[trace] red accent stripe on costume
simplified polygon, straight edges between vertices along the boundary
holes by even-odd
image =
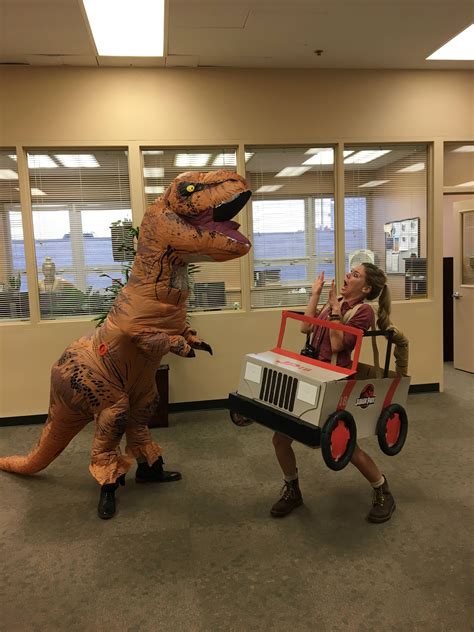
[[[343,392],[341,394],[337,407],[337,411],[345,410],[348,400],[353,389],[356,383],[356,380],[348,380],[345,385]]]
[[[394,378],[390,387],[385,397],[385,398],[382,409],[384,409],[389,406],[392,402],[393,397],[398,386],[401,380],[400,376],[395,378]]]

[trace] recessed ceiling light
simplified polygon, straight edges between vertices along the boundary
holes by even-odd
[[[283,185],[264,185],[262,186],[256,190],[256,193],[265,193],[274,192],[281,188],[282,188]]]
[[[425,163],[421,162],[420,163],[416,163],[414,164],[398,170],[397,172],[400,173],[407,173],[423,171],[425,168]]]
[[[456,185],[454,186],[456,187],[474,187],[474,181],[468,181],[470,182],[466,182]]]
[[[164,186],[146,186],[145,189],[145,193],[148,194],[161,194],[164,192],[165,188]]]
[[[236,166],[236,157],[235,153],[221,153],[217,155],[212,163],[213,166]]]
[[[465,153],[469,153],[474,152],[474,144],[472,145],[464,145],[453,150],[451,151],[454,152]]]
[[[5,180],[18,180],[18,176],[17,172],[14,171],[9,169],[0,169],[0,179]]]
[[[372,161],[390,152],[392,150],[361,150],[347,158],[343,161],[347,164],[364,164]]]
[[[164,0],[83,0],[83,4],[94,40],[98,55],[103,56],[154,57],[162,57],[164,53]]]
[[[28,154],[28,168],[57,168],[58,166],[52,159],[49,155],[32,154]]]
[[[376,187],[386,183],[390,181],[388,180],[372,180],[374,181],[370,181],[362,185],[359,185],[359,188],[366,188],[364,187],[371,188]]]
[[[334,163],[334,151],[335,150],[331,149],[312,148],[304,153],[313,155],[302,164],[311,165],[329,165]],[[344,158],[354,153],[354,150],[344,150],[343,153]]]
[[[277,177],[294,177],[299,176],[311,169],[310,165],[306,167],[302,166],[295,167],[288,167],[284,168],[274,176]]]
[[[474,60],[474,24],[473,23],[441,47],[428,57],[425,59],[430,60]]]
[[[180,167],[198,167],[207,165],[210,158],[211,154],[207,153],[195,154],[182,153],[176,155],[174,165]]]
[[[30,191],[32,196],[46,196],[47,194],[43,191],[41,189],[35,188],[31,188]],[[16,187],[15,186],[15,190],[19,191],[20,189]]]
[[[55,157],[64,167],[71,168],[96,168],[101,167],[93,154],[62,154],[56,155],[55,153]]]
[[[146,167],[143,169],[145,178],[163,178],[164,176],[164,168],[160,167]]]

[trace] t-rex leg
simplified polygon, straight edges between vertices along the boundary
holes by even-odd
[[[116,403],[100,412],[96,419],[96,429],[92,447],[91,458],[89,469],[94,478],[102,485],[114,484],[117,480],[129,470],[132,462],[131,458],[121,453],[120,448],[120,442],[126,428],[129,414],[129,403],[128,396],[123,394]]]
[[[148,426],[158,407],[159,397],[155,386],[155,392],[150,393],[140,401],[135,402],[129,416],[126,428],[127,450],[127,454],[138,461],[147,462],[150,466],[157,461],[161,454],[161,447],[153,439]]]
[[[137,483],[160,482],[170,482],[180,480],[181,476],[180,472],[172,471],[167,471],[163,469],[163,460],[161,456],[161,449],[159,445],[153,441],[148,425],[152,416],[156,411],[158,400],[158,395],[156,392],[151,400],[149,397],[144,399],[142,404],[132,409],[126,431],[127,443],[127,453],[134,456],[138,460],[138,465],[135,479]]]

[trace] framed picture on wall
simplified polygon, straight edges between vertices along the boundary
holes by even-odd
[[[391,274],[405,274],[406,270],[406,265],[405,263],[407,259],[415,259],[420,257],[420,217],[393,221],[384,224],[385,244],[385,253],[386,273]]]

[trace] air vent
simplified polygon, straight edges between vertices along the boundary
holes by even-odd
[[[259,399],[278,407],[293,412],[294,405],[298,383],[298,379],[277,371],[265,367],[263,370],[263,375]]]

